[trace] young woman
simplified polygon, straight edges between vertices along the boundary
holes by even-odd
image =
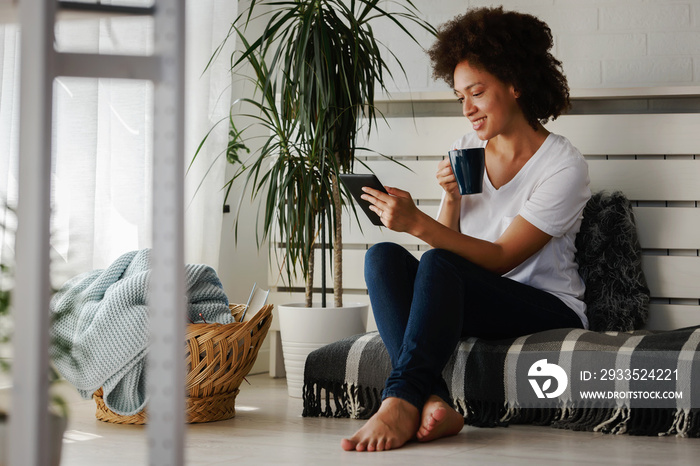
[[[360,430],[340,444],[345,450],[378,451],[398,448],[413,438],[423,442],[458,433],[463,428],[463,417],[454,409],[441,372],[462,337],[507,338],[555,328],[587,328],[583,285],[574,259],[576,235],[580,227],[583,208],[590,196],[587,163],[566,138],[548,132],[541,124],[560,115],[569,105],[569,90],[559,62],[550,53],[553,37],[547,25],[531,15],[486,8],[469,11],[442,26],[430,53],[435,77],[443,79],[452,87],[473,130],[454,143],[453,148],[484,147],[486,167],[482,194],[461,196],[447,158],[437,165],[437,180],[444,192],[437,221],[417,209],[408,192],[387,186],[388,195],[365,187],[365,196],[386,227],[418,237],[433,247],[418,260],[400,246],[388,243],[375,245],[366,255],[365,275],[377,326],[390,356],[393,370],[387,380],[380,409]]]

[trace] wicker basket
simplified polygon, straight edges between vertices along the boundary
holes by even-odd
[[[237,322],[225,325],[216,323],[208,324],[202,323],[188,324],[186,331],[186,349],[185,362],[187,367],[186,382],[186,418],[189,423],[209,422],[229,419],[235,416],[235,399],[239,391],[239,386],[252,367],[272,321],[272,305],[266,305],[247,322]],[[102,421],[121,424],[144,424],[147,419],[146,410],[127,416],[117,414],[107,408],[102,397],[104,393],[100,387],[93,395],[97,407],[96,418]],[[231,311],[235,318],[243,311],[245,305],[231,305]]]

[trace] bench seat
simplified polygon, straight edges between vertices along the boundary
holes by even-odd
[[[464,416],[466,424],[482,427],[504,427],[510,424],[535,424],[575,430],[598,431],[606,433],[657,436],[700,437],[700,410],[691,406],[700,400],[700,386],[689,382],[700,380],[700,326],[670,331],[597,332],[578,329],[557,329],[512,339],[496,340],[466,338],[461,341],[445,368],[443,374],[457,410]],[[303,416],[348,417],[362,419],[370,417],[379,407],[382,389],[390,371],[389,356],[378,332],[370,332],[342,340],[312,352],[307,358],[303,399]],[[665,407],[646,409],[643,401],[619,399],[613,402],[580,401],[578,392],[584,385],[572,367],[590,367],[590,357],[603,368],[627,368],[631,359],[637,364],[678,371],[678,381],[664,382],[663,389],[671,391],[684,390],[683,398],[665,401]],[[570,376],[567,391],[546,406],[534,405],[523,383],[532,364],[543,355],[555,356],[549,362],[559,364]],[[603,383],[605,390],[632,391],[659,388],[659,382],[618,380]]]

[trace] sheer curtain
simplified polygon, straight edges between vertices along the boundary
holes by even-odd
[[[153,86],[150,82],[106,79],[59,78],[54,82],[54,105],[52,205],[52,277],[55,287],[78,273],[105,267],[124,252],[151,246],[150,207],[151,203],[152,169]],[[228,115],[230,78],[225,60],[219,60],[205,73],[205,68],[213,51],[225,37],[237,12],[237,2],[228,0],[187,0],[185,161],[188,166],[201,140],[214,125]],[[188,171],[185,181],[186,227],[186,262],[218,266],[221,228],[225,159],[221,153],[226,144],[227,128],[224,120],[211,134],[207,144]],[[125,54],[152,53],[152,19],[144,17],[115,17],[106,19],[68,20],[59,22],[56,29],[56,48],[61,51]],[[16,194],[19,66],[18,61],[19,40],[17,26],[0,24],[0,195],[11,205],[16,204]]]

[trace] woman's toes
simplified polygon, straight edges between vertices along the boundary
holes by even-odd
[[[342,439],[341,442],[341,448],[346,451],[351,451],[356,449],[357,445],[356,443],[348,439]]]
[[[450,406],[437,397],[431,397],[424,407],[421,426],[420,426],[416,435],[419,441],[424,442],[447,436],[454,435],[460,431],[463,427],[464,423],[462,416]]]
[[[419,426],[420,419],[418,410],[407,402],[397,398],[388,398],[382,402],[382,406],[352,438],[341,440],[341,447],[345,450],[367,451],[371,452],[378,451],[384,451],[400,447],[414,436]]]

